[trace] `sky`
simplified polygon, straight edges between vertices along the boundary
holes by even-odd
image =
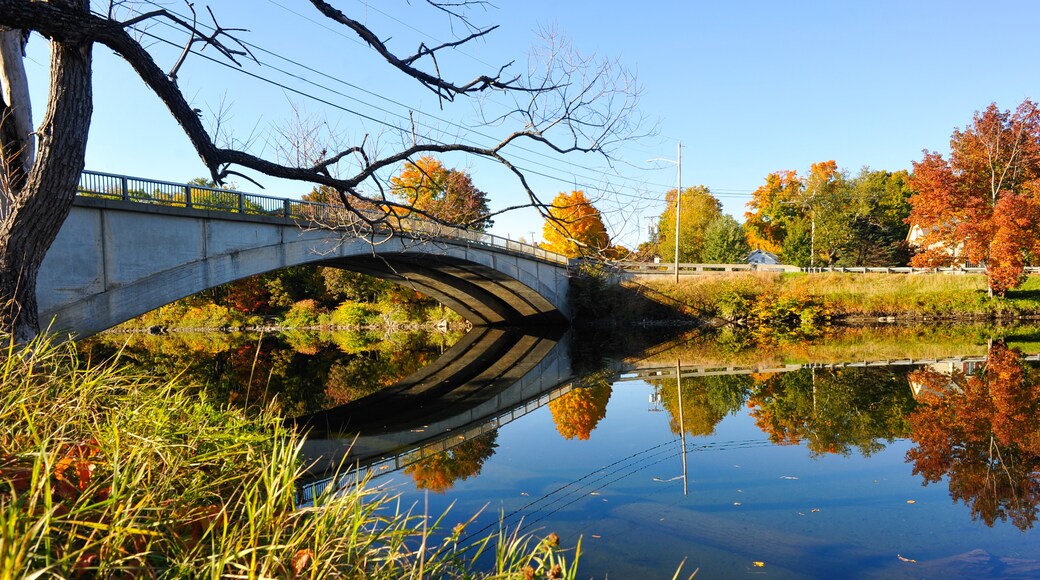
[[[557,192],[583,189],[594,200],[616,242],[632,247],[647,239],[647,229],[663,211],[665,191],[675,187],[677,146],[682,143],[682,186],[706,185],[723,204],[723,211],[742,221],[751,193],[773,171],[794,170],[804,175],[812,163],[833,159],[853,175],[865,166],[892,171],[909,168],[925,149],[947,153],[951,131],[970,123],[973,113],[994,102],[1004,110],[1040,96],[1040,34],[1040,3],[1033,0],[973,2],[957,0],[792,1],[597,1],[498,0],[469,12],[475,24],[500,26],[485,38],[443,54],[437,63],[445,77],[463,81],[513,61],[510,71],[526,72],[529,54],[548,30],[564,37],[586,58],[612,60],[635,76],[638,88],[639,137],[617,143],[609,160],[597,155],[553,155],[528,144],[510,153],[542,200],[550,201]],[[188,58],[178,75],[179,85],[207,123],[258,154],[276,159],[297,119],[320,128],[333,147],[354,145],[364,136],[385,155],[409,137],[389,128],[414,123],[433,139],[488,144],[511,129],[506,126],[476,127],[479,115],[502,111],[512,103],[501,93],[441,104],[426,90],[385,63],[350,31],[324,19],[308,2],[297,0],[214,0],[208,4],[224,27],[248,28],[237,36],[250,44],[259,63],[242,59],[240,68],[212,61],[212,48]],[[172,117],[123,61],[100,45],[94,53],[94,112],[87,155],[87,169],[181,182],[208,173]],[[458,38],[466,29],[417,0],[330,0],[335,6],[369,26],[398,54]],[[476,186],[489,193],[493,211],[526,201],[520,183],[500,165],[449,155],[445,164],[469,171]],[[27,64],[36,119],[43,117],[47,77],[47,43],[37,35],[30,42]],[[541,238],[542,219],[531,209],[498,215],[492,233],[533,242]],[[158,39],[182,43],[186,35],[158,22],[141,37],[163,69],[171,68],[181,50]],[[252,175],[265,189],[238,179],[237,188],[282,197],[299,197],[311,187]],[[184,2],[164,2],[172,11],[186,12]],[[204,23],[209,24],[203,2],[195,2]],[[141,1],[136,9],[154,8]]]

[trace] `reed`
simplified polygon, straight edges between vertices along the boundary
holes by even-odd
[[[574,578],[577,554],[570,566],[561,550],[533,537],[502,534],[475,542],[459,542],[464,526],[447,529],[448,515],[432,520],[405,507],[396,496],[363,480],[343,491],[331,490],[306,507],[297,504],[296,482],[303,469],[299,457],[301,438],[269,410],[253,414],[213,404],[200,387],[187,384],[179,377],[160,378],[128,369],[116,361],[81,361],[73,343],[55,344],[44,338],[20,347],[10,344],[0,356],[0,567],[0,580],[29,577],[356,578],[522,578],[529,567],[529,578]],[[473,561],[498,545],[492,570],[473,570]]]

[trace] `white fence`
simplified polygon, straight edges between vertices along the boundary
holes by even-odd
[[[790,265],[738,264],[707,264],[679,263],[678,268],[679,275],[700,275],[739,272],[759,272],[854,273],[917,274],[937,273],[952,274],[974,273],[985,274],[987,270],[983,267],[951,267],[929,268],[899,267],[828,267],[802,268]],[[618,262],[616,266],[628,275],[652,277],[675,275],[675,263],[629,262]],[[1025,267],[1026,274],[1040,274],[1040,267]]]

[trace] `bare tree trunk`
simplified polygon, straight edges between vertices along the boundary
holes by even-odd
[[[34,164],[22,187],[15,187],[13,180],[3,180],[3,194],[6,198],[7,209],[0,218],[0,300],[4,304],[0,317],[0,326],[11,330],[16,341],[25,341],[36,335],[40,329],[36,295],[37,274],[48,249],[54,240],[69,212],[80,175],[84,167],[87,138],[92,108],[91,69],[91,43],[79,45],[51,41],[50,95],[44,119],[37,132],[39,147]],[[87,11],[87,0],[65,0],[70,4]]]
[[[16,188],[24,187],[24,181],[32,167],[35,151],[32,121],[31,102],[23,59],[23,53],[26,37],[22,30],[6,29],[0,28],[0,146],[0,170],[6,170],[17,183]]]

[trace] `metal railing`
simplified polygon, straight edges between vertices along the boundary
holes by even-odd
[[[93,171],[83,171],[77,191],[80,196],[113,199],[142,204],[177,207],[206,211],[219,211],[245,215],[279,217],[325,226],[366,228],[370,225],[357,214],[361,213],[375,221],[385,221],[386,215],[380,212],[356,212],[339,206],[190,184],[171,182]],[[402,233],[411,237],[442,239],[505,250],[534,257],[548,262],[569,265],[569,257],[546,250],[535,245],[480,231],[455,228],[416,218],[395,218],[394,228],[387,224],[376,233]]]
[[[697,275],[736,272],[758,272],[857,273],[915,274],[932,273],[986,273],[986,267],[940,267],[926,268],[904,267],[825,267],[802,268],[791,265],[739,264],[709,264],[679,263],[679,275]],[[617,266],[626,273],[642,276],[675,275],[675,267],[674,263],[630,262],[618,262]],[[1040,267],[1024,267],[1027,274],[1040,274]]]
[[[678,266],[680,275],[687,274],[698,274],[736,272],[795,272],[800,271],[799,267],[786,265],[748,264],[712,264],[680,263]],[[658,263],[650,262],[618,262],[617,266],[626,272],[639,275],[675,275],[675,264],[662,262]]]

